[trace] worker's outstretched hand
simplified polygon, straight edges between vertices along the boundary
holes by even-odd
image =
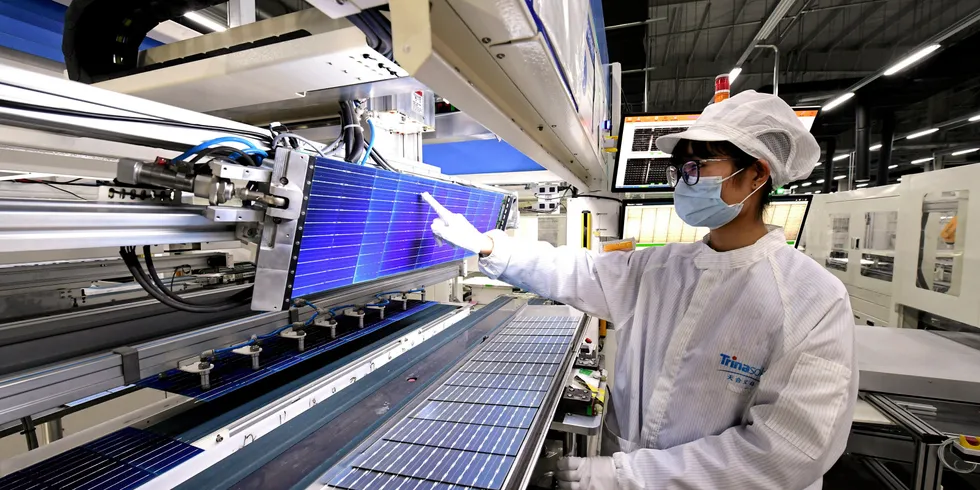
[[[488,254],[492,252],[493,246],[493,240],[475,228],[463,215],[449,211],[429,194],[425,192],[420,196],[437,212],[438,216],[431,225],[431,229],[436,236],[456,246],[478,254]]]
[[[558,472],[554,475],[561,490],[612,490],[617,489],[616,470],[613,458],[609,457],[593,457],[589,458],[568,457],[558,460]]]

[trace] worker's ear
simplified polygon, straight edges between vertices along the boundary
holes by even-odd
[[[764,185],[769,179],[771,175],[769,164],[764,160],[757,160],[751,168],[754,170],[754,175],[751,175],[752,179],[753,188]]]

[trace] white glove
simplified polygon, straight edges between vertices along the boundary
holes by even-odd
[[[420,195],[436,212],[439,217],[435,219],[431,225],[431,229],[437,237],[459,247],[478,254],[489,254],[493,248],[493,240],[475,228],[463,215],[449,211],[431,196],[427,191]]]
[[[555,474],[560,490],[613,490],[617,489],[616,468],[612,457],[593,457],[589,458],[568,457],[559,459],[557,466],[559,471]]]

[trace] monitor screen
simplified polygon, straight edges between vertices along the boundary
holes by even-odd
[[[674,210],[673,198],[626,201],[622,214],[622,238],[635,238],[639,247],[663,246],[668,243],[692,243],[702,239],[709,229],[702,227],[693,227],[683,222]],[[764,216],[764,223],[782,227],[785,232],[787,244],[796,246],[802,233],[812,196],[806,195],[794,195],[790,196],[773,196],[772,201]]]
[[[699,117],[701,113],[687,114],[637,114],[624,116],[619,140],[612,188],[612,192],[641,192],[668,191],[672,189],[667,181],[667,168],[670,162],[670,155],[656,147],[656,139],[664,135],[681,132],[689,128]],[[818,108],[793,108],[801,122],[809,132],[818,113]]]

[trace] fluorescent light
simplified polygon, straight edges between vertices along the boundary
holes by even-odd
[[[815,193],[813,194],[819,194],[823,191],[818,190],[813,192]]]
[[[820,179],[815,182],[818,184],[823,184],[825,181],[825,179]]]
[[[196,12],[186,12],[183,17],[212,31],[219,32],[225,31],[227,27],[212,20]]]
[[[801,184],[803,188],[804,187],[808,187],[812,185],[812,182],[805,182]]]
[[[980,148],[973,148],[971,149],[963,150],[952,153],[952,156],[957,156],[971,153],[975,152],[980,151]]]
[[[912,164],[919,164],[928,162],[933,160],[935,158],[929,157],[925,158],[914,160],[910,163]]]
[[[822,109],[825,111],[828,111],[842,104],[851,98],[855,95],[852,91],[847,93],[843,94],[824,105]]]
[[[884,73],[885,76],[889,76],[899,72],[911,65],[922,59],[931,53],[939,49],[942,46],[938,44],[934,44],[921,49],[888,68]]]
[[[823,162],[822,161],[818,161],[814,166],[814,168],[819,166],[823,164]]]
[[[980,121],[980,115],[976,115],[968,119],[969,122],[975,122]]]
[[[877,151],[881,149],[882,148],[882,144],[876,144],[870,147],[869,148],[870,151]]]
[[[839,175],[832,178],[835,180],[840,180],[846,178],[846,175]]]
[[[800,186],[793,184],[795,185],[792,185],[788,188],[791,190],[797,189]]]
[[[898,167],[897,163],[892,165],[888,166],[888,169],[894,169]]]
[[[850,155],[848,154],[844,154],[840,155],[833,157],[833,161],[838,161],[849,158]]]
[[[856,188],[860,188],[865,187],[869,185],[868,183],[861,183],[856,185]]]
[[[729,73],[729,84],[733,83],[740,74],[742,72],[742,68],[740,67],[734,67]]]
[[[927,135],[932,134],[939,131],[939,128],[932,128],[915,133],[908,135],[906,138],[910,140],[923,136]]]

